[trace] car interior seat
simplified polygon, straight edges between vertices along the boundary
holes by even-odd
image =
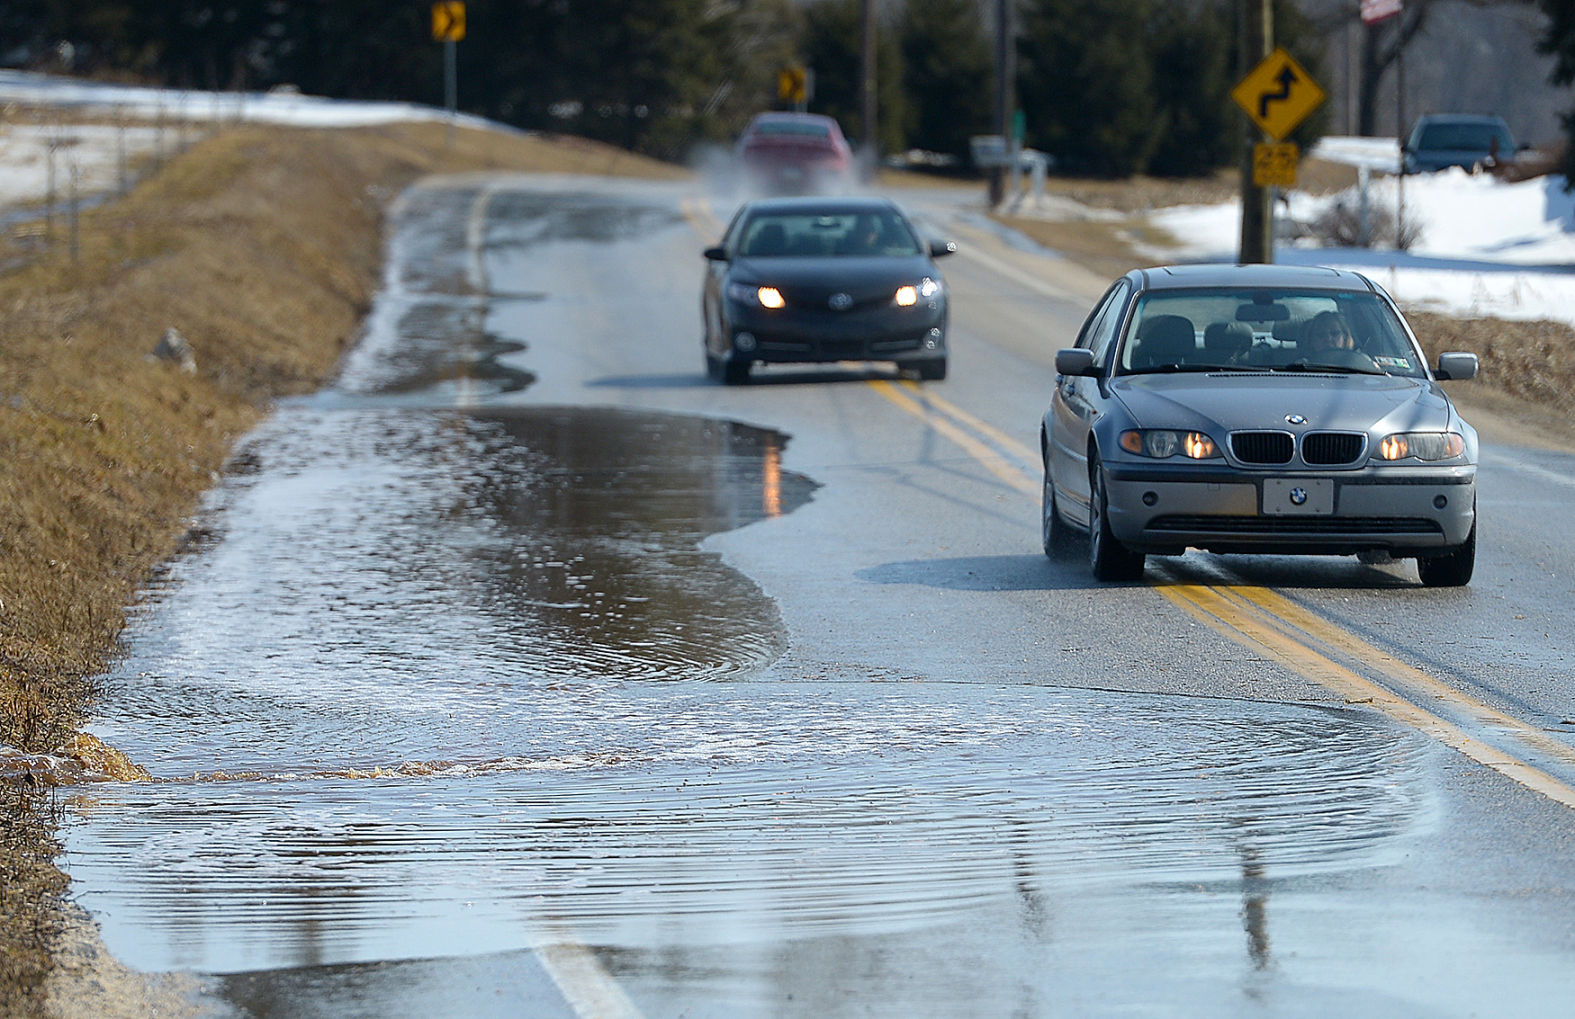
[[[1211,359],[1227,364],[1236,363],[1246,356],[1252,345],[1252,329],[1246,322],[1236,321],[1211,322],[1204,330],[1204,349],[1209,352]]]
[[[747,247],[746,254],[757,256],[781,255],[786,253],[788,244],[786,230],[781,223],[770,222],[763,225],[753,234]]]
[[[1196,352],[1196,331],[1190,319],[1177,315],[1159,315],[1141,322],[1138,331],[1138,343],[1130,360],[1132,368],[1145,368],[1168,364],[1185,364]]]

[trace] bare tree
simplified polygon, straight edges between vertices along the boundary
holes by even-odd
[[[1448,17],[1448,7],[1452,4],[1483,8],[1506,5],[1532,9],[1535,0],[1405,0],[1402,12],[1375,24],[1361,26],[1358,60],[1359,78],[1354,99],[1357,118],[1356,132],[1364,137],[1377,134],[1378,107],[1382,96],[1380,86],[1385,77],[1400,60],[1405,49],[1425,28],[1431,17]],[[1314,21],[1327,32],[1339,26],[1360,21],[1360,0],[1346,0]],[[1396,131],[1404,131],[1407,125],[1396,125]]]

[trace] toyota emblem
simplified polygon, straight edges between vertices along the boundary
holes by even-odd
[[[843,292],[832,294],[828,302],[830,309],[838,311],[845,311],[852,307],[853,303],[853,299],[850,294]]]
[[[1301,487],[1293,487],[1289,493],[1289,498],[1292,504],[1296,506],[1303,506],[1307,501],[1308,497],[1308,493],[1306,489]]]

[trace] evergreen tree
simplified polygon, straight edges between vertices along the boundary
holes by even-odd
[[[1018,96],[1026,120],[1028,144],[1051,154],[1062,168],[1081,173],[1117,177],[1143,171],[1159,140],[1155,128],[1153,63],[1147,49],[1151,0],[1030,0],[1023,9],[1022,30],[1018,40]]]
[[[902,54],[904,95],[908,106],[907,145],[954,156],[967,163],[970,136],[990,131],[994,89],[994,60],[992,48],[980,25],[978,0],[909,0],[898,29]]]
[[[1234,18],[1236,4],[1225,0],[1212,0],[1195,10],[1179,5],[1159,5],[1151,23],[1155,144],[1146,166],[1147,172],[1163,176],[1201,176],[1237,160],[1242,137],[1242,112],[1228,96],[1235,83]]]
[[[1538,50],[1555,58],[1551,78],[1553,84],[1567,86],[1575,82],[1575,0],[1539,0],[1539,5],[1549,20],[1544,33],[1538,42]],[[1566,190],[1575,189],[1575,122],[1575,111],[1570,111],[1561,117],[1567,141],[1562,161],[1561,171],[1566,179]]]
[[[804,49],[806,61],[815,74],[815,95],[809,110],[835,117],[856,148],[865,137],[861,83],[862,0],[831,0],[811,6],[806,13]],[[877,144],[882,154],[906,149],[904,126],[906,107],[902,91],[902,52],[891,30],[877,31],[876,62]]]

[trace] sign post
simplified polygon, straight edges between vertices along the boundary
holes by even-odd
[[[1294,186],[1298,154],[1296,145],[1283,141],[1325,99],[1324,91],[1284,48],[1275,48],[1231,91],[1231,96],[1270,143],[1261,141],[1252,146],[1248,172],[1243,173],[1243,224],[1239,262],[1272,262],[1272,213],[1267,189]]]
[[[445,44],[445,101],[448,114],[447,142],[452,145],[453,125],[457,108],[457,63],[456,44],[466,36],[465,5],[463,0],[439,0],[432,5],[432,32],[434,40]]]

